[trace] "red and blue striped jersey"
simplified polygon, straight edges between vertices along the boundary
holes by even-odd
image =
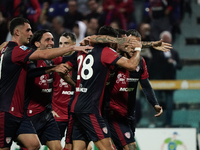
[[[71,108],[71,112],[80,113],[86,113],[101,114],[101,108],[103,97],[104,89],[108,75],[109,70],[110,66],[115,64],[120,58],[119,54],[111,48],[105,47],[101,45],[95,45],[93,49],[88,51],[88,55],[82,52],[78,52],[74,54],[75,58],[71,60],[67,63],[74,68],[77,69],[77,83],[75,91],[75,97],[72,103]]]
[[[0,111],[8,112],[15,116],[20,117],[24,116],[23,115],[24,100],[27,70],[27,62],[29,58],[29,56],[35,51],[25,46],[19,46],[17,43],[10,41],[5,48],[3,48],[0,54],[0,59],[1,57],[0,64]]]

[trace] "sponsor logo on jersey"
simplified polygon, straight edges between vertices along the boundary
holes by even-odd
[[[92,52],[93,49],[89,49],[91,50],[87,50],[88,53]]]
[[[6,137],[6,142],[8,145],[11,141],[11,137]]]
[[[126,132],[125,135],[126,138],[130,139],[130,132]]]
[[[29,48],[25,46],[20,46],[21,49],[25,51],[25,50]]]
[[[126,84],[126,76],[123,74],[119,73],[117,76],[117,78],[116,83],[120,83],[121,81],[122,84]]]
[[[69,95],[74,95],[74,91],[62,91],[62,94]]]
[[[106,134],[108,133],[107,127],[105,127],[101,130]]]
[[[134,88],[123,88],[121,87],[119,91],[122,91],[129,92],[134,90]]]
[[[136,82],[140,79],[137,78],[127,78],[127,82]]]
[[[86,93],[87,92],[87,88],[85,88],[77,87],[76,90],[76,92],[81,92]]]
[[[136,71],[137,72],[139,72],[140,68],[141,67],[137,66]]]
[[[42,89],[42,93],[48,93],[52,92],[52,88],[50,89]]]

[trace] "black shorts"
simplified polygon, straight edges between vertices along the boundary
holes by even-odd
[[[34,128],[35,128],[41,143],[44,145],[45,145],[47,141],[57,140],[61,140],[60,132],[59,128],[51,111],[51,109],[47,109],[42,112],[36,115],[30,117],[31,120],[33,124]]]
[[[110,133],[104,120],[99,114],[91,114],[83,113],[85,114],[77,113],[73,113],[72,115],[74,122],[74,124],[72,134],[72,140],[82,140],[87,142],[92,141],[96,142],[97,141],[106,138],[110,137]]]
[[[16,136],[16,133],[19,127],[20,127],[20,123],[22,122],[22,118],[17,117],[7,112],[4,112],[0,111],[0,147],[2,148],[7,147],[11,147],[12,143],[12,142]]]
[[[61,139],[63,138],[65,134],[65,130],[66,130],[68,125],[68,121],[64,122],[56,121],[60,131]]]
[[[135,120],[124,118],[114,118],[116,119],[111,118],[107,118],[106,121],[107,122],[111,133],[111,137],[117,149],[122,149],[124,146],[129,144],[135,142],[135,137],[134,139],[135,133]]]

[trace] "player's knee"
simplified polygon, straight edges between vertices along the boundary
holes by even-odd
[[[50,150],[62,150],[63,149],[61,145],[56,145]]]
[[[137,146],[135,141],[134,143],[131,143],[123,147],[125,148],[122,149],[127,150],[137,150]]]
[[[26,149],[31,150],[39,150],[40,148],[40,143],[37,141],[33,142],[35,141],[31,142],[31,144],[29,144],[26,148]]]
[[[0,148],[0,150],[10,150],[10,148],[8,147],[4,147],[6,148]]]
[[[47,147],[51,150],[62,150],[63,149],[61,145],[60,141],[51,141],[46,143]]]

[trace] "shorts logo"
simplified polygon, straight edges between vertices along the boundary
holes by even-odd
[[[130,138],[130,132],[126,132],[125,135],[129,140]]]
[[[21,49],[25,51],[27,48],[26,46],[20,46]]]
[[[9,144],[11,141],[11,137],[7,137],[6,139],[6,143]]]
[[[102,129],[105,134],[109,133],[108,132],[107,127],[105,127]]]

